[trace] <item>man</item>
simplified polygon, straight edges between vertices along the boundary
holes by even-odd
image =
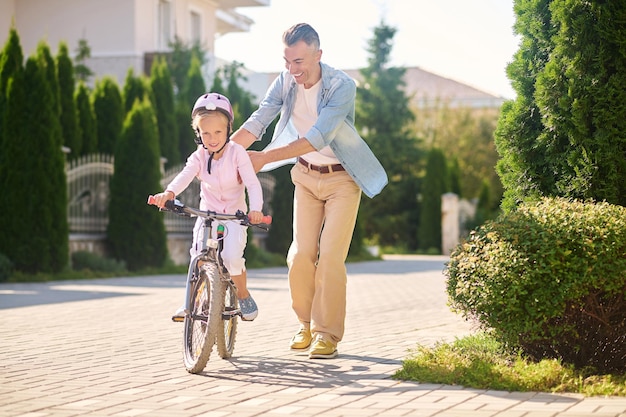
[[[291,340],[290,347],[296,350],[309,349],[310,359],[337,357],[337,344],[343,338],[346,309],[346,290],[347,276],[345,263],[355,225],[362,190],[370,199],[380,192],[387,183],[387,177],[383,167],[354,128],[356,85],[348,75],[321,62],[322,50],[317,32],[308,24],[300,22],[283,33],[285,69],[272,83],[259,107],[233,136],[232,140],[248,147],[262,136],[268,126],[280,112],[281,116],[270,144],[261,152],[248,152],[256,170],[269,170],[286,163],[296,162],[290,173],[295,186],[294,199],[293,240],[287,256],[288,274],[293,309],[300,323],[300,329]]]

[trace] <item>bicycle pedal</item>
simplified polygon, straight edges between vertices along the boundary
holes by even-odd
[[[240,311],[236,310],[230,310],[228,311],[224,311],[222,314],[222,319],[225,320],[229,320],[237,316],[239,316],[241,315]]]
[[[175,322],[184,322],[184,317],[180,316],[172,316],[172,321]]]

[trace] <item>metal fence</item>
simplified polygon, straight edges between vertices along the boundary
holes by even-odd
[[[108,222],[108,208],[110,197],[109,183],[114,171],[114,160],[112,155],[100,154],[93,154],[78,158],[67,164],[66,173],[68,188],[68,219],[70,233],[93,234],[99,234],[106,233]],[[167,232],[171,234],[180,233],[186,234],[191,233],[195,219],[182,217],[169,213],[165,213],[164,221]],[[270,206],[275,182],[274,176],[267,173],[259,173],[258,177],[262,185],[264,198],[264,213],[271,214]],[[200,185],[199,180],[195,179],[190,185],[178,198],[186,204],[198,206],[199,202]],[[163,188],[183,169],[184,163],[164,171],[161,182]]]

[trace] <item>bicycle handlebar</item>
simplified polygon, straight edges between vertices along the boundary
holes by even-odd
[[[270,225],[272,221],[272,216],[268,215],[263,216],[261,223],[257,224],[250,223],[249,217],[241,211],[234,214],[224,214],[211,211],[205,211],[187,206],[178,200],[168,200],[165,204],[165,209],[180,215],[196,216],[206,218],[212,218],[218,220],[241,220],[243,225],[252,225],[256,226],[264,224]],[[153,195],[148,196],[147,204],[152,205],[157,205]]]

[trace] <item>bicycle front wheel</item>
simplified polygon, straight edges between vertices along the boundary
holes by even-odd
[[[191,299],[189,303],[191,311],[190,315],[186,316],[184,322],[184,351],[183,356],[186,369],[191,373],[199,373],[205,368],[216,340],[218,332],[221,328],[224,297],[224,284],[220,281],[215,264],[208,263],[202,266],[199,277],[192,284],[190,295]]]
[[[217,350],[221,358],[226,359],[232,357],[234,349],[235,341],[237,330],[237,321],[239,310],[238,301],[235,288],[232,284],[227,283],[224,296],[224,310],[222,319],[222,328],[218,329],[217,340]]]

